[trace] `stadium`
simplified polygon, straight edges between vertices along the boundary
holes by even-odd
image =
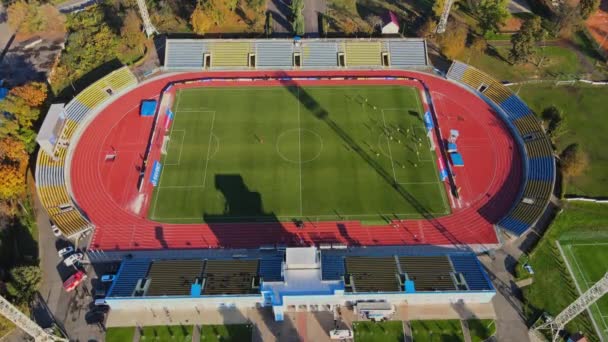
[[[65,237],[88,240],[87,257],[93,262],[124,260],[106,299],[112,308],[128,307],[136,297],[147,297],[149,307],[166,307],[168,297],[175,299],[170,305],[232,306],[273,306],[276,320],[282,320],[284,310],[302,305],[309,309],[367,300],[405,301],[412,303],[489,302],[495,291],[474,254],[498,247],[504,239],[520,236],[533,227],[545,211],[555,183],[555,166],[549,139],[531,110],[509,89],[481,71],[460,62],[454,62],[445,76],[431,67],[423,39],[313,39],[237,40],[167,39],[162,72],[139,80],[126,66],[98,80],[66,104],[53,105],[40,131],[35,184],[44,208]]]

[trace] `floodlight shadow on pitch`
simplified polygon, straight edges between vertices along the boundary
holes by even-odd
[[[225,200],[224,207],[221,213],[203,213],[204,222],[230,222],[241,221],[278,222],[278,220],[273,213],[264,212],[261,193],[255,191],[251,191],[244,181],[243,177],[238,174],[216,174],[214,182],[215,187]]]

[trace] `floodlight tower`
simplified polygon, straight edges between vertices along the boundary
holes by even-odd
[[[152,36],[154,34],[158,34],[157,30],[151,22],[145,1],[146,0],[137,0],[138,7],[142,18],[144,29],[148,37]]]
[[[451,8],[454,2],[454,0],[446,0],[443,11],[441,15],[436,29],[436,33],[444,33],[446,29],[447,23],[447,22]]]
[[[50,334],[46,332],[38,325],[2,296],[0,296],[0,314],[4,316],[27,334],[33,337],[36,342],[68,342],[68,340]]]
[[[552,341],[556,342],[559,338],[559,332],[564,328],[566,324],[598,300],[608,292],[608,271],[601,279],[590,288],[567,307],[554,318],[549,320],[535,328],[536,331],[543,330],[547,330],[551,332],[552,337]]]

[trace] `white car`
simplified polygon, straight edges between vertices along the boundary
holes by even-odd
[[[74,248],[72,246],[68,246],[58,251],[58,254],[60,258],[64,257],[68,255],[73,252],[74,252]]]
[[[72,266],[79,261],[84,257],[83,253],[75,253],[64,259],[64,264],[67,266]]]
[[[56,237],[61,237],[62,235],[62,234],[58,227],[54,224],[51,225],[51,226],[53,234]]]
[[[115,275],[113,274],[106,274],[101,277],[101,282],[111,282],[115,279]]]

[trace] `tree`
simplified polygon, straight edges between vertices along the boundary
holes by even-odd
[[[530,18],[525,20],[520,30],[515,34],[511,38],[512,47],[510,51],[510,57],[515,63],[528,62],[534,56],[537,54],[537,44],[543,41],[546,33],[542,26],[540,17],[537,16]]]
[[[569,37],[580,25],[582,20],[581,16],[581,12],[577,6],[571,5],[568,1],[560,2],[555,12],[555,17],[553,21],[553,34],[555,35],[559,34],[565,37]]]
[[[39,287],[41,279],[41,272],[40,268],[33,266],[19,266],[14,268],[10,271],[11,279],[10,285],[18,293],[11,293],[16,302],[21,303],[26,303],[32,300],[34,295]]]
[[[437,40],[443,55],[450,59],[455,59],[459,57],[464,50],[468,34],[468,30],[466,26],[461,24],[456,23],[455,21],[451,21],[448,26],[445,32],[441,34],[437,35]]]
[[[63,17],[59,12],[50,5],[40,5],[40,3],[36,1],[28,1],[20,0],[11,4],[7,9],[8,19],[8,23],[11,28],[17,31],[25,33],[37,33],[46,31],[50,28],[55,29],[63,29]]]
[[[14,138],[10,137],[5,138],[0,140],[0,163],[9,164],[18,164],[20,165],[27,162],[28,156],[25,150],[25,146],[23,142]]]
[[[565,177],[575,177],[581,175],[588,167],[589,161],[586,153],[582,150],[578,144],[574,143],[567,146],[562,152],[560,156],[562,171]]]
[[[305,33],[304,18],[302,13],[304,6],[303,0],[292,0],[290,7],[291,9],[293,18],[292,25],[293,30],[296,35],[302,35]]]
[[[427,18],[423,25],[419,28],[417,32],[418,36],[423,37],[429,37],[433,35],[436,31],[437,25],[437,21],[432,18]]]
[[[444,9],[446,2],[446,0],[435,0],[434,4],[433,2],[432,10],[434,17],[438,18],[442,16],[441,15]]]
[[[479,0],[476,6],[475,11],[478,18],[479,26],[484,34],[493,33],[498,31],[500,26],[505,23],[510,16],[510,14],[507,7],[509,0]]]
[[[370,28],[370,38],[376,29],[381,29],[384,22],[383,22],[382,18],[376,15],[370,15],[366,17],[366,22],[369,24]]]
[[[32,127],[33,123],[39,118],[40,112],[38,109],[30,107],[26,101],[22,98],[10,93],[4,100],[0,102],[0,112],[10,113],[10,116],[15,119],[18,123],[20,128],[28,128]]]
[[[126,13],[121,30],[121,34],[122,38],[121,41],[123,48],[127,50],[134,50],[142,53],[146,38],[146,37],[142,29],[142,22],[139,15],[136,10],[132,9],[128,9]]]
[[[484,53],[487,49],[487,44],[486,40],[482,37],[478,36],[474,37],[470,47],[473,52],[480,54]]]
[[[24,194],[26,189],[25,184],[25,173],[21,171],[19,165],[5,164],[0,164],[0,199],[4,200],[8,200],[13,199],[19,197]]]
[[[586,19],[598,9],[600,5],[601,0],[580,0],[579,7],[580,5],[580,12],[582,19]]]
[[[542,119],[546,122],[547,128],[547,132],[554,143],[560,136],[561,136],[567,132],[567,126],[565,118],[561,110],[555,106],[550,106],[545,109],[542,114]]]
[[[201,5],[197,5],[197,6],[191,16],[190,21],[192,27],[194,32],[198,34],[203,35],[207,33],[211,26],[212,22],[210,18],[206,14],[204,10]]]
[[[11,89],[10,93],[24,100],[27,105],[31,107],[39,107],[43,104],[47,97],[48,89],[46,84],[41,82],[31,82],[21,86]]]

